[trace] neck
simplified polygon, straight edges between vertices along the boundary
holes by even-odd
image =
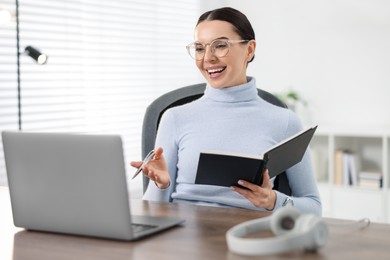
[[[256,83],[254,78],[248,76],[247,83],[235,86],[224,88],[220,88],[216,89],[207,84],[205,93],[205,97],[220,102],[238,102],[249,101],[258,98],[257,93]]]

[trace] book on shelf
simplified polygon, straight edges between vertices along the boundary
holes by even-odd
[[[334,184],[338,185],[342,185],[343,183],[343,179],[344,172],[343,174],[344,168],[344,158],[343,160],[344,151],[342,150],[338,150],[335,152],[334,159]]]
[[[301,161],[306,150],[317,128],[317,126],[306,129],[277,144],[266,151],[262,154],[254,155],[214,151],[203,151],[200,154],[195,184],[199,184],[223,186],[229,187],[237,184],[238,180],[244,180],[256,184],[261,185],[263,180],[263,171],[267,168],[269,172],[270,178],[274,177],[288,169]]]
[[[335,151],[334,158],[334,184],[341,186],[353,186],[365,188],[382,188],[382,173],[379,171],[359,171],[359,161],[358,156],[354,153],[348,150],[343,149],[339,149]]]
[[[361,171],[359,174],[359,182],[358,186],[364,188],[375,188],[377,189],[382,188],[383,184],[383,177],[381,172],[377,171]]]
[[[339,149],[335,151],[334,160],[334,184],[338,185],[355,186],[358,184],[358,175],[357,162],[356,155],[352,152],[347,150]]]

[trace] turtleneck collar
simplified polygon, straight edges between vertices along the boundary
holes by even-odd
[[[255,78],[251,77],[247,77],[247,83],[240,85],[224,88],[217,89],[212,87],[208,84],[207,85],[204,95],[205,98],[208,98],[218,102],[243,102],[253,100],[258,97]]]

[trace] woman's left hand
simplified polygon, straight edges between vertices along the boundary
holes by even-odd
[[[261,186],[245,181],[239,180],[238,184],[248,189],[241,188],[237,186],[232,186],[233,190],[239,193],[251,202],[255,206],[264,208],[269,210],[273,210],[276,200],[276,193],[272,190],[272,186],[270,182],[270,178],[267,170],[265,170],[263,174],[263,182]]]

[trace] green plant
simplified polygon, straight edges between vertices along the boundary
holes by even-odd
[[[302,104],[303,106],[307,106],[307,101],[303,99],[299,93],[296,91],[291,89],[286,91],[273,94],[276,96],[288,106],[289,108],[294,109],[297,105],[298,104]]]

